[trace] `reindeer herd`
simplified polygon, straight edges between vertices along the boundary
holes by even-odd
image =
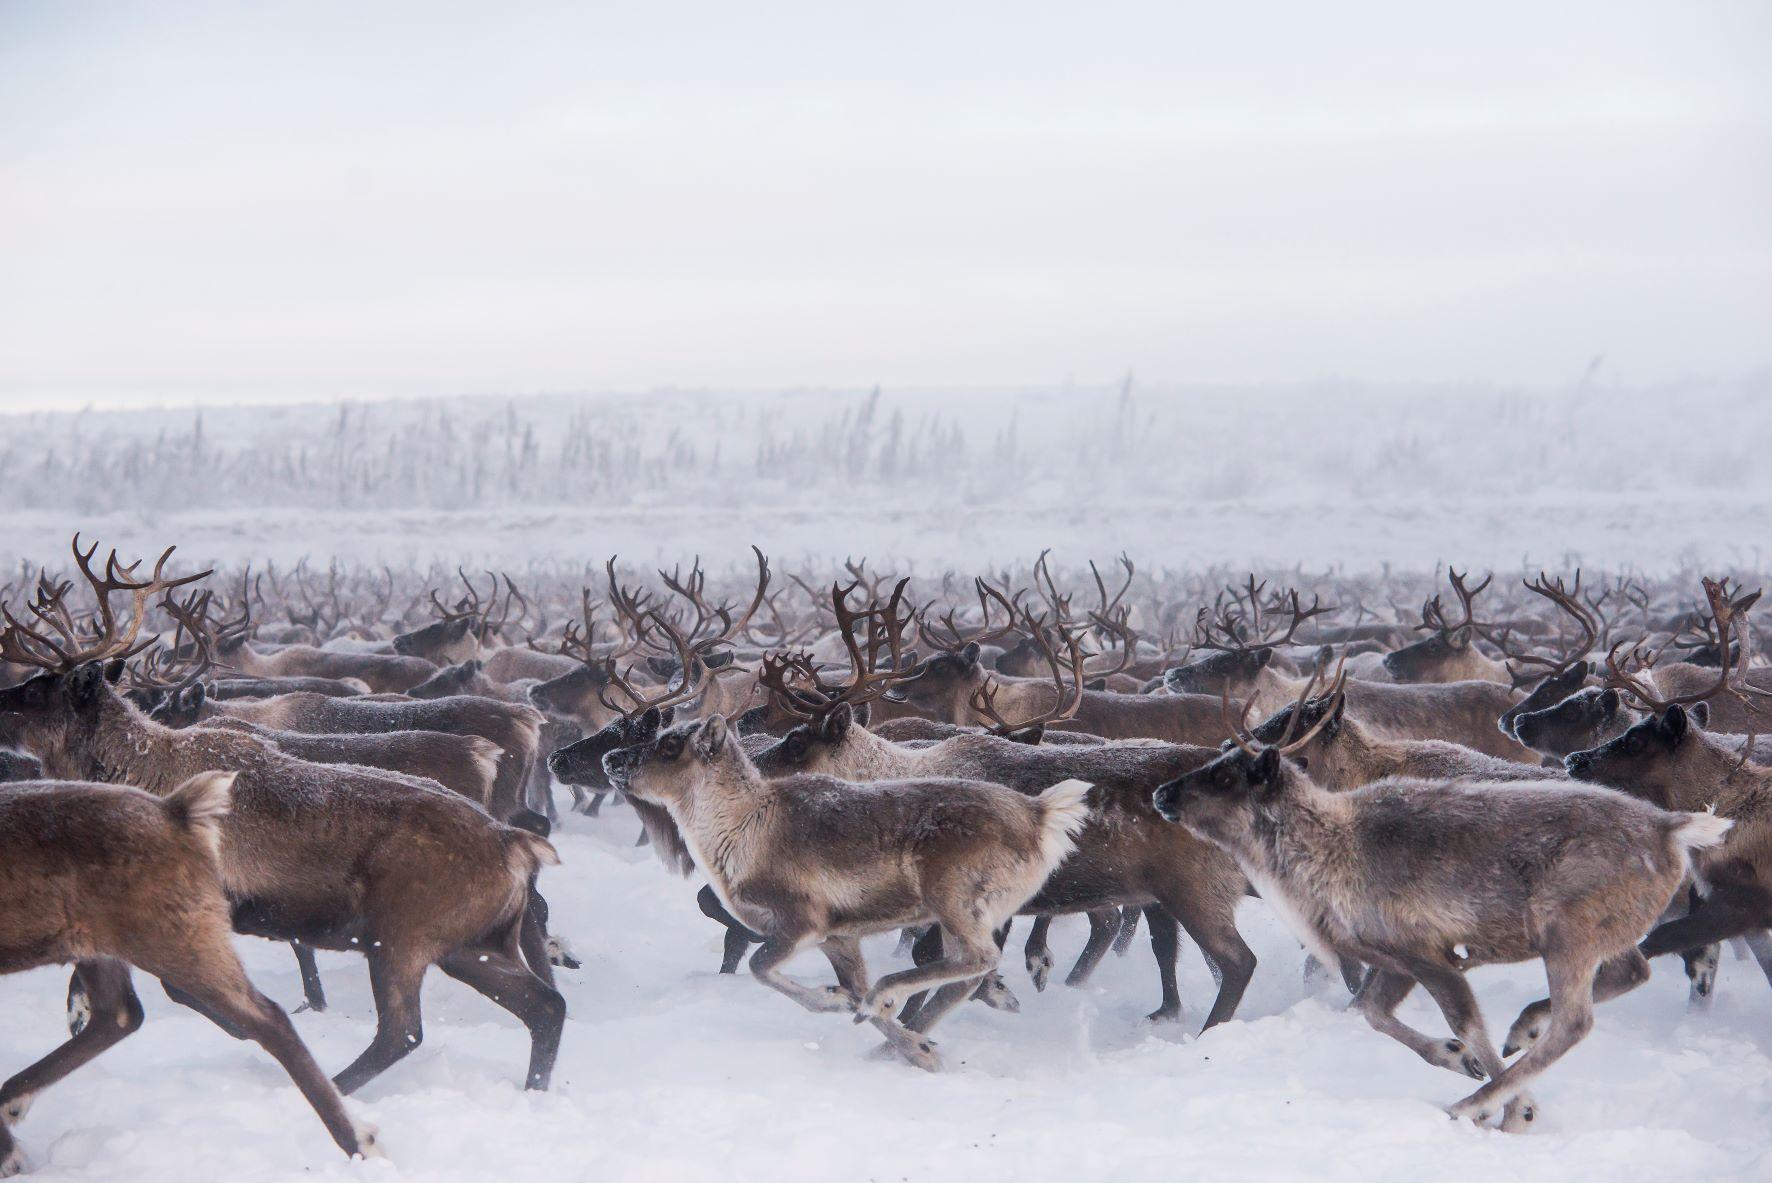
[[[1366,1021],[1434,1064],[1484,1082],[1449,1112],[1508,1130],[1528,1129],[1539,1112],[1528,1086],[1591,1029],[1595,1005],[1643,983],[1655,956],[1681,954],[1697,1005],[1713,991],[1720,943],[1742,940],[1772,980],[1772,740],[1759,737],[1772,675],[1755,648],[1748,596],[1727,579],[1482,580],[1288,573],[1233,582],[1225,571],[1064,573],[1048,562],[971,577],[881,574],[858,562],[779,577],[759,550],[753,572],[714,582],[699,563],[646,580],[622,569],[511,576],[353,568],[173,573],[170,549],[148,570],[74,539],[72,565],[21,569],[0,600],[0,971],[69,963],[68,1041],[0,1086],[0,1176],[24,1169],[12,1132],[35,1095],[140,1027],[131,966],[157,977],[169,996],[273,1055],[347,1154],[378,1154],[376,1133],[340,1100],[395,1065],[424,1039],[420,984],[433,966],[516,1016],[530,1036],[526,1087],[547,1088],[568,1013],[555,970],[577,965],[543,894],[561,815],[628,806],[666,869],[699,881],[699,907],[724,930],[723,972],[740,967],[811,1011],[848,1015],[884,1036],[881,1053],[933,1071],[942,1061],[930,1032],[956,1006],[1018,1007],[1000,955],[1017,917],[1028,917],[1024,964],[1035,990],[1049,985],[1053,917],[1085,915],[1090,937],[1065,981],[1075,986],[1144,926],[1158,973],[1157,1022],[1183,1017],[1176,962],[1185,931],[1218,982],[1202,1025],[1231,1020],[1257,967],[1237,916],[1252,895],[1286,922],[1319,968],[1341,975]],[[301,972],[304,1010],[327,1007],[315,949],[362,953],[378,1018],[371,1044],[328,1079],[279,1005],[253,988],[232,948],[235,932],[289,943]],[[1472,966],[1542,959],[1550,991],[1513,1020],[1497,1049],[1465,976]],[[1395,1011],[1418,984],[1444,1014],[1449,1036],[1415,1031]],[[898,932],[897,967],[872,977],[861,939]],[[809,985],[784,971],[791,958],[816,945],[835,981]]]

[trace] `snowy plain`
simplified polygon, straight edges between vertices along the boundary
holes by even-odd
[[[436,973],[427,981],[425,1044],[350,1103],[381,1130],[389,1161],[345,1162],[271,1060],[176,1006],[138,974],[149,1021],[140,1033],[42,1096],[17,1132],[41,1180],[777,1180],[1306,1179],[1393,1180],[1772,1179],[1772,992],[1756,966],[1726,953],[1709,1010],[1688,1012],[1686,978],[1669,958],[1642,989],[1600,1008],[1595,1033],[1535,1085],[1540,1127],[1519,1138],[1451,1122],[1440,1111],[1474,1083],[1428,1066],[1345,1011],[1336,987],[1304,984],[1302,950],[1259,900],[1244,901],[1239,920],[1261,963],[1236,1019],[1196,1038],[1214,984],[1195,948],[1183,941],[1183,1024],[1147,1026],[1158,988],[1147,942],[1106,961],[1086,989],[1032,988],[1014,934],[1003,966],[1022,1013],[963,1007],[937,1033],[949,1068],[939,1076],[866,1059],[876,1037],[839,1016],[811,1015],[744,976],[719,977],[719,930],[695,908],[696,881],[670,878],[635,840],[633,814],[616,806],[597,819],[568,816],[555,838],[565,863],[542,878],[556,922],[585,963],[560,975],[571,1013],[551,1093],[520,1090],[527,1038],[512,1018]],[[1053,548],[1076,561],[1125,549],[1152,566],[1299,562],[1311,567],[1566,566],[1573,560],[1658,571],[1710,561],[1760,570],[1772,476],[1760,463],[1772,418],[1764,384],[1665,391],[1117,391],[888,395],[862,424],[867,392],[725,398],[674,393],[603,400],[544,399],[329,410],[278,408],[207,412],[194,442],[191,411],[0,418],[0,560],[60,559],[74,529],[139,554],[176,542],[187,561],[300,558],[558,567],[624,558],[737,560],[753,540],[784,563],[868,553],[882,566],[971,569]],[[42,970],[0,979],[0,1054],[13,1072],[62,1038],[65,972]],[[374,1013],[360,960],[321,954],[332,1008],[294,1020],[324,1067],[341,1067],[369,1041]],[[1545,987],[1540,967],[1480,969],[1474,986],[1495,1034]],[[238,941],[259,986],[292,1008],[301,990],[286,946]],[[314,492],[379,466],[408,476],[356,496]],[[1081,921],[1053,926],[1060,974],[1083,943]],[[68,503],[65,480],[84,471],[127,474]],[[1419,991],[1400,1013],[1430,1032],[1444,1024]],[[462,455],[479,459],[446,481],[422,471]],[[894,963],[890,936],[868,946],[875,971]],[[626,441],[586,461],[573,440]],[[822,981],[829,968],[814,954],[790,968]]]

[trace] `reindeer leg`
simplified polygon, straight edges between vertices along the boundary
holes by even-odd
[[[80,961],[77,967],[90,1004],[91,1021],[53,1051],[0,1085],[0,1178],[22,1172],[23,1159],[8,1130],[23,1118],[37,1093],[60,1080],[138,1030],[143,1020],[143,1010],[130,982],[130,969],[124,962],[106,958]]]
[[[313,948],[299,941],[292,941],[291,946],[296,958],[303,986],[304,1000],[297,1008],[296,1014],[304,1011],[325,1012],[327,1003]]]
[[[1658,925],[1639,946],[1644,956],[1650,958],[1672,952],[1684,952],[1763,928],[1764,909],[1738,888],[1731,885],[1719,885],[1689,916]]]
[[[1637,950],[1631,949],[1607,959],[1597,970],[1593,986],[1594,1003],[1602,1003],[1632,990],[1650,978],[1649,962]],[[1503,1056],[1512,1056],[1535,1043],[1547,1027],[1551,1014],[1551,1002],[1548,998],[1533,1003],[1524,1008],[1510,1028],[1502,1049]]]
[[[764,939],[735,918],[724,906],[711,886],[705,884],[697,894],[697,903],[703,914],[723,925],[726,929],[721,970],[722,975],[735,973],[739,964],[751,944],[758,943]]]
[[[1484,1080],[1482,1060],[1459,1039],[1435,1039],[1408,1026],[1394,1017],[1394,1010],[1415,987],[1416,979],[1400,971],[1375,968],[1353,1002],[1372,1028],[1407,1046],[1426,1062]]]
[[[1158,1009],[1145,1017],[1148,1023],[1178,1022],[1182,1016],[1182,1004],[1179,994],[1177,975],[1177,965],[1180,943],[1180,926],[1176,920],[1158,905],[1150,905],[1145,910],[1148,922],[1150,944],[1157,963],[1162,993],[1162,1002]]]
[[[1049,915],[1041,915],[1034,918],[1024,950],[1024,957],[1026,968],[1038,992],[1043,992],[1056,962],[1048,946],[1048,936],[1053,917]]]
[[[1134,905],[1126,905],[1120,911],[1120,922],[1119,931],[1114,941],[1113,950],[1117,956],[1125,956],[1129,951],[1136,937],[1142,909]]]
[[[557,1056],[566,1016],[565,997],[529,970],[514,948],[488,947],[458,949],[438,961],[439,968],[447,975],[467,985],[519,1018],[531,1035],[531,1054],[524,1087],[533,1090],[547,1090]]]
[[[807,1009],[816,1013],[832,1013],[850,1010],[854,1008],[841,986],[815,989],[787,977],[779,968],[814,939],[814,934],[809,928],[801,927],[794,930],[775,932],[767,935],[762,944],[751,957],[749,967],[754,976],[764,984],[791,998]],[[840,951],[842,939],[837,938]]]
[[[1455,1118],[1467,1118],[1484,1125],[1500,1112],[1506,1120],[1509,1103],[1522,1096],[1526,1086],[1590,1032],[1593,1022],[1594,988],[1599,959],[1577,947],[1552,947],[1545,957],[1552,1004],[1548,1032],[1521,1057],[1479,1089],[1447,1110]]]
[[[419,990],[429,963],[415,952],[404,948],[391,948],[384,944],[369,950],[367,957],[378,1022],[373,1042],[333,1080],[340,1093],[349,1095],[417,1048],[423,1037]]]
[[[1090,927],[1090,932],[1083,950],[1064,982],[1068,987],[1079,988],[1084,986],[1112,945],[1121,926],[1121,916],[1118,908],[1103,908],[1091,910],[1086,913]]]
[[[897,1007],[901,997],[947,983],[979,978],[993,971],[1000,962],[1001,953],[994,939],[994,927],[987,918],[980,915],[973,886],[955,884],[955,899],[941,901],[935,906],[941,929],[943,955],[935,961],[884,976],[875,983],[857,1013],[857,1022],[872,1018],[888,1018]]]
[[[533,886],[529,887],[529,903],[522,916],[519,929],[520,948],[525,962],[536,976],[551,987],[555,984],[553,969],[549,952],[550,942],[546,929],[547,905]]]
[[[1000,972],[995,971],[983,977],[973,991],[971,997],[983,1003],[992,1009],[1015,1013],[1020,1011],[1019,999],[1009,989]],[[1005,945],[1013,922],[1012,918],[996,931],[993,937],[1000,951]]]
[[[325,1075],[295,1031],[283,1009],[252,987],[230,946],[225,941],[217,948],[203,951],[173,967],[144,964],[143,969],[161,973],[163,984],[195,999],[204,1014],[213,1015],[229,1032],[239,1031],[258,1044],[281,1064],[342,1150],[352,1156],[381,1157],[374,1127],[355,1121],[346,1110],[339,1092]]]
[[[1425,963],[1413,965],[1416,976],[1434,999],[1453,1032],[1475,1056],[1485,1075],[1492,1081],[1505,1071],[1504,1061],[1495,1048],[1463,971]],[[1503,1108],[1501,1128],[1509,1132],[1524,1132],[1537,1117],[1537,1103],[1522,1090],[1507,1098]]]
[[[1176,919],[1198,947],[1218,982],[1218,993],[1202,1028],[1206,1029],[1232,1018],[1254,972],[1256,958],[1238,931],[1235,920],[1236,899],[1199,898],[1195,893],[1165,883],[1157,901],[1165,911]]]
[[[1708,1010],[1714,991],[1715,981],[1720,963],[1720,945],[1712,944],[1698,949],[1687,950],[1681,954],[1689,981],[1688,1010],[1693,1011]],[[1687,891],[1686,915],[1696,914],[1704,899],[1696,885],[1690,885]]]
[[[1744,934],[1742,938],[1755,958],[1766,977],[1769,985],[1772,985],[1772,933],[1765,929],[1757,929]]]

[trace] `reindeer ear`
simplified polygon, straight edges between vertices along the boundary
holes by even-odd
[[[653,656],[647,656],[646,661],[647,668],[655,676],[661,678],[670,678],[678,672],[678,663],[672,658]]]
[[[871,703],[864,703],[854,709],[854,721],[856,725],[864,729],[868,727],[871,717]]]
[[[969,642],[958,656],[962,672],[968,671],[977,666],[980,657],[981,647],[977,642]]]
[[[724,715],[716,714],[708,716],[696,734],[694,742],[697,753],[702,759],[713,759],[723,751],[727,737],[728,726]]]
[[[657,707],[650,707],[634,722],[635,729],[643,736],[655,735],[662,726],[668,724]]]
[[[1666,710],[1660,720],[1660,728],[1663,735],[1670,743],[1676,743],[1684,737],[1688,730],[1688,718],[1686,710],[1677,703]]]
[[[820,739],[828,743],[837,743],[843,739],[853,721],[853,711],[848,703],[840,703],[823,717],[819,724]]]
[[[1258,786],[1272,786],[1277,783],[1281,764],[1281,755],[1276,747],[1264,747],[1251,766],[1250,775],[1251,783]]]
[[[1701,730],[1708,729],[1710,718],[1710,704],[1706,702],[1699,702],[1687,709],[1687,714],[1692,725]]]
[[[1005,737],[1014,742],[1030,746],[1037,746],[1042,742],[1044,733],[1044,722],[1023,728],[1011,732]]]
[[[104,671],[105,680],[113,685],[118,684],[126,670],[126,663],[121,659],[113,659],[105,664]]]
[[[1098,677],[1085,681],[1084,686],[1084,690],[1101,691],[1107,690],[1107,679],[1104,677]]]
[[[1610,720],[1615,716],[1621,703],[1620,695],[1616,689],[1606,688],[1599,697],[1598,702],[1603,719]]]
[[[466,663],[467,668],[465,672],[469,675],[478,675],[484,670],[484,663],[481,659],[475,658]]]
[[[709,670],[723,668],[731,664],[735,656],[733,650],[725,650],[719,652],[707,654],[702,659],[702,664]]]

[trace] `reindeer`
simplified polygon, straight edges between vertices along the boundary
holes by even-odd
[[[882,611],[880,632],[846,609],[843,589],[833,588],[834,608],[850,647],[851,681],[842,687],[826,684],[805,657],[767,661],[764,682],[803,722],[753,758],[758,770],[771,779],[813,773],[861,783],[938,776],[990,781],[1030,795],[1063,778],[1093,783],[1091,816],[1077,838],[1077,851],[1020,911],[1048,921],[1052,915],[1083,911],[1092,917],[1091,939],[1068,982],[1080,986],[1122,929],[1120,908],[1142,908],[1150,920],[1151,941],[1161,977],[1163,1000],[1151,1022],[1179,1020],[1180,1000],[1175,977],[1178,921],[1198,943],[1220,984],[1206,1027],[1232,1017],[1256,962],[1236,928],[1235,909],[1247,885],[1226,857],[1156,818],[1148,805],[1153,786],[1211,758],[1211,749],[1159,743],[1034,746],[1046,725],[1075,706],[1083,662],[1076,633],[1067,635],[1069,690],[1043,621],[1023,615],[1050,671],[1056,704],[1033,716],[1003,717],[988,684],[979,691],[976,709],[995,723],[991,733],[966,732],[917,749],[890,742],[855,723],[855,714],[873,699],[915,685],[916,671],[900,671],[897,655],[882,671],[878,645],[896,649],[890,604]],[[1043,989],[1052,964],[1044,943],[1047,925],[1037,921],[1025,954],[1036,988]],[[865,653],[855,636],[874,638],[873,649]]]
[[[1241,726],[1261,744],[1275,745],[1287,732],[1302,728],[1306,739],[1291,746],[1289,753],[1300,768],[1309,770],[1313,782],[1330,791],[1344,791],[1394,777],[1436,780],[1474,779],[1491,782],[1555,780],[1562,773],[1490,756],[1455,743],[1438,740],[1395,739],[1377,733],[1346,713],[1348,679],[1339,672],[1326,693],[1291,704],[1250,731],[1246,713]]]
[[[1395,738],[1450,740],[1490,756],[1532,764],[1539,762],[1526,747],[1494,726],[1499,716],[1513,705],[1515,693],[1510,686],[1484,680],[1405,685],[1351,678],[1346,685],[1347,712],[1377,732]],[[1163,677],[1171,695],[1186,696],[1197,720],[1209,710],[1216,716],[1219,697],[1226,696],[1249,703],[1258,714],[1271,715],[1298,698],[1309,678],[1291,678],[1274,667],[1275,646],[1290,638],[1297,622],[1319,608],[1301,609],[1293,592],[1288,605],[1292,621],[1278,638],[1260,620],[1249,624],[1225,613],[1214,619],[1203,609],[1197,628],[1197,647],[1216,651],[1213,657],[1167,671]]]
[[[1357,1001],[1371,1026],[1402,1042],[1429,1063],[1488,1081],[1449,1109],[1450,1115],[1519,1132],[1536,1119],[1537,1107],[1525,1087],[1591,1030],[1593,1004],[1635,987],[1649,969],[1634,943],[1675,893],[1693,854],[1721,843],[1730,823],[1709,814],[1668,812],[1612,792],[1558,782],[1391,779],[1339,794],[1324,790],[1288,757],[1314,738],[1289,728],[1270,746],[1232,728],[1234,747],[1219,758],[1158,788],[1154,802],[1158,812],[1226,850],[1320,960],[1346,956],[1375,967]],[[1463,972],[1473,965],[1543,959],[1552,988],[1546,1035],[1510,1066],[1494,1048]],[[1402,1024],[1392,1013],[1417,982],[1426,986],[1453,1029],[1455,1039],[1433,1039]],[[1508,1043],[1529,1025],[1524,1013]]]
[[[1492,626],[1479,623],[1474,617],[1473,600],[1492,583],[1493,575],[1486,577],[1474,588],[1467,587],[1464,574],[1448,569],[1448,580],[1461,605],[1462,619],[1454,624],[1447,621],[1439,594],[1424,602],[1417,630],[1433,634],[1389,653],[1381,662],[1393,681],[1400,684],[1486,681],[1515,686],[1514,677],[1504,661],[1489,657],[1476,647],[1477,638],[1492,640]]]
[[[604,770],[625,796],[665,806],[727,909],[766,938],[749,963],[756,978],[815,1012],[849,1011],[880,1030],[893,1050],[919,1067],[935,1071],[941,1062],[927,1033],[995,968],[1000,954],[992,936],[1067,856],[1088,813],[1086,783],[1064,780],[1034,799],[985,782],[939,779],[852,784],[813,775],[765,781],[717,714],[661,730],[650,741],[606,755]],[[929,923],[941,924],[949,953],[934,963],[888,974],[870,986],[859,943],[863,935]],[[814,941],[827,954],[839,984],[819,991],[784,977],[779,966]],[[935,990],[908,1028],[893,1015],[907,994]]]
[[[539,868],[559,861],[545,838],[500,824],[465,799],[351,765],[321,766],[294,759],[254,736],[216,731],[176,731],[153,722],[111,687],[104,667],[140,653],[137,641],[150,599],[194,580],[165,577],[169,548],[146,581],[132,578],[139,564],[119,567],[114,551],[101,578],[75,540],[76,561],[98,601],[97,624],[89,633],[76,623],[64,600],[67,586],[41,586],[30,610],[39,627],[27,626],[5,611],[0,657],[43,671],[23,685],[0,691],[0,744],[28,750],[53,778],[130,784],[161,797],[203,770],[236,772],[232,811],[221,825],[220,875],[237,931],[323,948],[360,950],[367,956],[378,1009],[378,1030],[371,1046],[334,1080],[348,1094],[412,1051],[422,1038],[418,989],[431,963],[519,1016],[532,1033],[528,1087],[546,1088],[565,1016],[562,996],[525,968],[518,942]],[[129,622],[118,622],[109,600],[118,591],[134,598]]]
[[[0,788],[0,971],[10,973],[48,964],[74,962],[96,1018],[54,1051],[0,1085],[0,1178],[21,1172],[25,1162],[11,1132],[39,1093],[139,1029],[145,1015],[131,983],[131,965],[159,977],[168,988],[194,1000],[230,1034],[255,1041],[282,1065],[341,1149],[351,1156],[380,1156],[375,1128],[352,1118],[282,1010],[252,986],[230,943],[229,906],[217,878],[223,819],[229,814],[234,775],[202,771],[158,797],[132,788],[93,783],[29,781]]]

